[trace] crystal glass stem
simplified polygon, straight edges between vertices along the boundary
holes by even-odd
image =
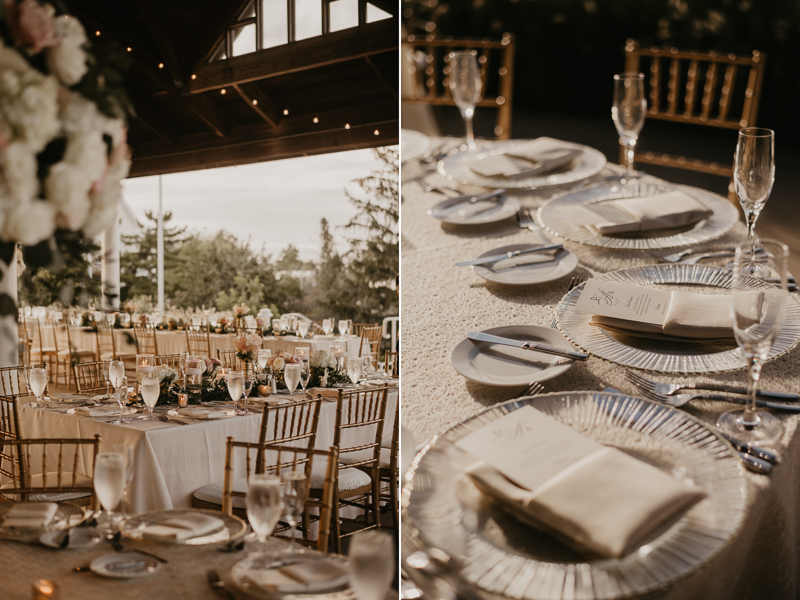
[[[635,174],[634,160],[635,152],[635,147],[637,142],[637,138],[627,138],[624,142],[626,165],[626,175],[632,178]]]
[[[761,371],[761,363],[756,356],[752,355],[748,357],[749,366],[748,370],[747,395],[747,402],[742,417],[742,424],[746,427],[754,427],[758,425],[761,420],[756,411],[756,399],[758,383]]]

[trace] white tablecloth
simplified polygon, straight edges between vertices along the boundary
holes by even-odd
[[[132,421],[122,424],[107,424],[105,420],[86,418],[60,412],[22,407],[20,415],[22,435],[26,437],[90,438],[97,434],[102,436],[101,451],[111,451],[116,444],[131,445],[135,448],[135,475],[129,491],[130,512],[137,513],[158,509],[190,507],[193,492],[203,486],[223,479],[226,442],[228,435],[239,441],[258,442],[261,414],[180,425],[158,421]],[[336,408],[335,401],[323,401],[315,446],[319,449],[328,449],[333,442]],[[399,391],[389,389],[384,430],[384,442],[391,439]],[[374,438],[374,429],[359,428],[354,431],[353,443],[370,443]],[[343,444],[351,443],[349,438],[343,438]]]

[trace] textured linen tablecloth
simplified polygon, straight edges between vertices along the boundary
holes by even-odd
[[[403,169],[401,235],[403,352],[402,395],[402,420],[418,444],[488,407],[518,396],[523,388],[499,388],[468,382],[450,366],[449,353],[468,331],[513,324],[551,325],[556,305],[567,291],[571,277],[588,276],[657,262],[644,252],[600,249],[564,241],[565,247],[577,255],[581,264],[572,275],[550,283],[520,287],[501,286],[479,278],[470,268],[454,267],[454,262],[471,259],[500,246],[539,241],[533,232],[518,227],[513,217],[495,225],[471,227],[450,226],[427,215],[426,211],[445,197],[435,192],[426,193],[412,180],[425,172],[418,163],[406,163]],[[732,545],[711,565],[678,585],[665,596],[671,599],[748,598],[797,598],[800,593],[800,567],[797,550],[800,543],[800,435],[798,431],[799,416],[779,415],[785,430],[777,447],[783,459],[770,476],[747,474],[752,500],[744,530]],[[638,396],[637,389],[624,378],[625,368],[593,356],[558,377],[543,383],[546,391],[601,390],[608,386]],[[796,349],[764,366],[761,385],[766,389],[796,392],[800,390],[800,350]],[[511,193],[533,212],[552,198],[569,191],[569,185]],[[719,414],[733,407],[725,403],[696,402],[684,407],[686,411],[712,426]],[[743,371],[691,378],[657,375],[661,381],[715,380],[743,385],[747,374]],[[745,225],[739,223],[725,236],[702,246],[709,247],[734,245],[746,237]],[[465,193],[477,193],[481,188],[458,185],[433,172],[424,179],[429,185],[455,185]],[[599,176],[622,172],[617,165],[608,165]]]
[[[134,514],[157,509],[191,507],[192,494],[199,488],[223,480],[227,437],[231,436],[238,441],[257,442],[260,428],[261,412],[255,414],[208,421],[189,421],[188,425],[155,421],[136,420],[120,424],[110,424],[105,422],[113,417],[95,419],[44,409],[22,407],[20,412],[21,428],[24,437],[77,438],[89,438],[101,434],[101,451],[109,451],[118,444],[134,446],[135,473],[129,492],[129,511]],[[336,414],[336,401],[322,400],[315,448],[327,450],[333,443]],[[387,407],[383,438],[385,446],[391,437],[399,391],[390,389],[387,396]],[[358,428],[343,434],[342,445],[366,444],[374,440],[374,427]],[[244,471],[235,473],[236,477],[244,476]],[[81,473],[88,475],[85,465]],[[87,456],[83,465],[90,464]]]

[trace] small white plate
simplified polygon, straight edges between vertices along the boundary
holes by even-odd
[[[428,136],[418,131],[406,129],[401,129],[401,162],[406,162],[418,158],[426,153],[431,145],[431,141]]]
[[[102,541],[102,536],[96,528],[92,527],[76,527],[65,532],[69,537],[69,542],[63,549],[84,549]],[[49,531],[39,536],[39,541],[47,547],[61,549],[61,542],[65,533],[64,531]]]
[[[578,259],[575,254],[565,249],[561,249],[554,252],[533,253],[512,258],[485,265],[476,265],[472,267],[476,275],[490,281],[506,285],[529,285],[554,281],[572,273],[578,267]],[[479,258],[533,248],[538,245],[532,244],[517,244],[497,248],[481,254]]]
[[[276,594],[304,594],[321,593],[340,589],[347,585],[350,576],[343,561],[315,553],[299,551],[286,553],[260,553],[252,554],[235,565],[231,571],[231,576],[236,586],[248,593],[254,593],[260,597],[263,593],[272,598]],[[310,577],[325,574],[316,580],[311,580],[306,583],[291,580],[285,576],[281,577],[279,572],[270,577],[278,569],[293,568]],[[262,577],[266,585],[261,585]]]
[[[450,354],[450,365],[461,375],[473,382],[500,387],[515,387],[527,385],[535,381],[543,381],[556,377],[569,369],[574,361],[557,356],[510,346],[473,341],[466,338],[457,344]],[[575,350],[557,329],[532,325],[509,325],[485,329],[482,333],[523,341],[541,342],[567,350]]]
[[[91,562],[90,567],[93,572],[99,575],[111,578],[125,579],[142,577],[154,574],[160,570],[161,566],[160,562],[150,556],[131,551],[132,552],[125,552],[108,554],[95,559]],[[123,566],[130,563],[130,568],[114,568],[115,565]]]
[[[438,220],[442,222],[457,225],[480,225],[498,222],[514,216],[520,207],[519,201],[515,198],[503,195],[496,200],[485,200],[486,208],[476,213],[460,216],[456,213]],[[440,202],[433,206],[430,212],[437,213],[453,205],[453,199],[448,199]],[[480,202],[482,207],[485,202]]]

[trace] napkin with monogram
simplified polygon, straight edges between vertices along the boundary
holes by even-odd
[[[597,231],[603,235],[671,229],[691,225],[711,216],[714,212],[685,192],[676,190],[650,196],[614,200],[583,207],[598,213],[598,221],[592,224]]]
[[[526,406],[487,424],[456,442],[458,446],[481,459],[467,470],[467,474],[479,490],[494,500],[512,516],[550,534],[580,551],[604,557],[620,557],[634,550],[666,525],[670,524],[706,496],[705,492],[691,483],[682,481],[617,449],[604,446],[530,406]]]
[[[566,146],[556,140],[548,138],[539,138],[525,144],[514,145],[503,153],[469,162],[469,168],[477,174],[488,177],[520,177],[546,174],[569,164],[582,153],[582,149]]]

